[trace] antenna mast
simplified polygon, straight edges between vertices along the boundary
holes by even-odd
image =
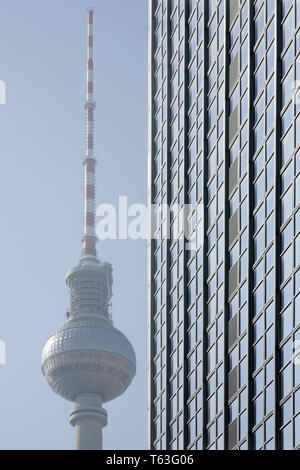
[[[93,54],[93,20],[94,12],[91,7],[88,11],[88,42],[87,65],[87,91],[85,107],[86,113],[86,157],[83,163],[84,167],[85,180],[84,185],[84,223],[83,246],[82,257],[95,259],[97,255],[96,248],[95,221],[95,174],[96,160],[94,156],[94,113],[96,106],[94,99],[93,74],[94,69]]]

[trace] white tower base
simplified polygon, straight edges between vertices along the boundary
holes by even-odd
[[[102,400],[99,395],[92,393],[82,393],[77,396],[74,409],[70,413],[70,423],[75,429],[75,450],[102,450],[102,430],[107,424],[107,412],[102,406]]]

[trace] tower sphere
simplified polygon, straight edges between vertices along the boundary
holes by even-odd
[[[100,394],[104,402],[112,400],[123,393],[127,388],[135,375],[136,361],[134,350],[125,335],[112,326],[111,322],[104,319],[92,319],[78,318],[66,322],[64,326],[49,338],[43,350],[42,357],[42,369],[50,386],[56,393],[73,402],[78,394],[87,392]]]

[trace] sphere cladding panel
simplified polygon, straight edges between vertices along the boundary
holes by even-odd
[[[43,350],[42,357],[42,364],[49,358],[57,354],[71,351],[86,350],[103,351],[117,354],[128,359],[131,363],[135,364],[136,360],[134,351],[127,337],[120,331],[103,321],[77,320],[65,325],[49,338]]]
[[[75,401],[77,395],[81,393],[95,393],[101,396],[104,402],[110,401],[123,393],[130,384],[135,373],[135,369],[130,362],[120,365],[119,361],[108,361],[104,357],[101,361],[95,362],[80,360],[71,360],[61,366],[52,365],[52,359],[47,361],[46,371],[46,377],[49,384],[56,393],[71,401]]]

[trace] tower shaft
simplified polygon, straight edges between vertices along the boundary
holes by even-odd
[[[102,450],[103,446],[102,433],[102,429],[107,425],[107,412],[102,406],[102,400],[100,396],[94,393],[82,393],[77,396],[74,409],[70,413],[70,423],[75,429],[75,450]]]

